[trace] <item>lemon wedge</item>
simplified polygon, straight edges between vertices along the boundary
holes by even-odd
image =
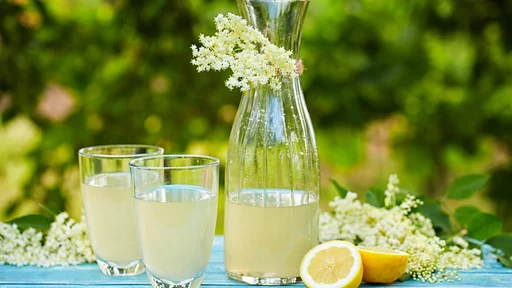
[[[340,288],[345,287],[350,288],[354,288],[360,285],[363,275],[363,266],[360,254],[357,249],[352,243],[344,241],[329,241],[316,246],[309,251],[304,257],[301,263],[300,270],[300,275],[304,283],[311,288]]]
[[[358,249],[362,259],[364,269],[363,280],[368,283],[379,283],[390,284],[397,280],[404,272],[407,266],[409,255],[406,253],[401,251],[374,247],[363,247],[359,246]]]

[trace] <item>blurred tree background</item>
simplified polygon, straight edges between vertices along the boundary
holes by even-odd
[[[486,211],[495,212],[507,218],[505,230],[512,230],[512,89],[512,1],[500,0],[388,0],[312,0],[303,31],[302,56],[306,70],[301,78],[306,99],[314,125],[321,159],[323,204],[336,195],[327,178],[333,178],[352,190],[364,192],[371,186],[384,186],[389,173],[398,173],[405,189],[437,197],[455,177],[468,173],[490,173],[492,177],[487,189],[468,201]],[[131,0],[0,0],[0,192],[0,221],[40,210],[39,203],[55,205],[76,217],[82,213],[76,151],[83,146],[120,143],[141,143],[161,145],[169,153],[198,153],[218,156],[224,163],[230,129],[241,95],[224,87],[225,73],[197,73],[191,63],[190,45],[197,42],[198,34],[213,34],[213,17],[219,13],[237,12],[236,2],[232,0],[135,1]]]

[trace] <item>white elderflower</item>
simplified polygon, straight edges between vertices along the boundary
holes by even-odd
[[[199,35],[199,40],[202,46],[191,45],[193,59],[191,63],[196,66],[198,72],[213,70],[218,71],[230,69],[234,73],[224,82],[229,89],[238,88],[242,91],[248,91],[251,85],[270,85],[271,89],[278,90],[281,86],[280,77],[296,77],[297,61],[291,58],[292,52],[273,44],[262,34],[256,29],[248,25],[246,21],[239,16],[230,13],[226,16],[220,13],[215,19],[216,33],[212,36]]]
[[[430,237],[434,237],[435,235],[435,231],[432,224],[431,220],[423,215],[419,213],[413,213],[408,215],[409,219],[411,219],[411,220],[415,226],[416,230],[420,232],[422,234]]]
[[[396,194],[400,192],[398,185],[400,181],[396,175],[390,175],[386,193],[387,204],[385,208],[378,208],[357,200],[357,194],[349,191],[345,198],[336,197],[330,204],[334,211],[322,213],[320,217],[320,237],[321,241],[340,239],[345,240],[364,246],[380,247],[405,251],[410,255],[406,272],[414,278],[424,282],[430,282],[451,281],[458,278],[457,273],[446,269],[468,269],[482,267],[483,262],[479,255],[480,249],[467,249],[467,242],[461,238],[451,240],[459,246],[447,246],[445,241],[436,236],[431,220],[419,213],[411,213],[411,209],[423,204],[412,195],[408,194],[400,205],[396,206]]]
[[[399,180],[397,175],[395,174],[391,174],[388,181],[387,188],[385,191],[385,206],[388,207],[392,207],[396,205],[396,196],[400,191],[399,186],[398,188],[399,182]]]
[[[467,241],[465,241],[462,237],[456,236],[457,237],[453,237],[452,241],[459,246],[463,248],[468,248],[469,245]]]
[[[423,204],[423,201],[420,200],[416,198],[412,195],[410,194],[406,194],[405,198],[401,204],[400,203],[399,207],[404,215],[408,215],[412,210],[412,209],[417,207]]]
[[[15,224],[0,223],[0,265],[7,264],[20,266],[27,265],[32,265],[46,267],[61,265],[63,266],[80,264],[86,262],[91,262],[95,261],[88,237],[83,215],[81,222],[76,223],[74,220],[70,219],[67,213],[61,213],[55,219],[46,235],[44,242],[43,239],[43,233],[30,228],[20,232]]]

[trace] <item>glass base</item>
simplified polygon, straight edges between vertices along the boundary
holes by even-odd
[[[148,269],[146,269],[146,273],[148,277],[153,288],[199,288],[203,279],[204,275],[204,271],[199,274],[196,278],[189,279],[176,283],[167,280],[161,279],[152,274]]]
[[[265,286],[280,285],[285,285],[299,283],[297,282],[301,281],[300,277],[281,278],[277,277],[257,277],[235,274],[236,273],[227,272],[228,277],[234,280],[240,281],[252,285],[261,285]]]
[[[103,274],[111,276],[131,276],[140,274],[144,272],[144,265],[142,261],[140,260],[134,262],[125,267],[120,267],[114,266],[110,263],[109,263],[97,258],[96,260],[98,265],[100,268]]]

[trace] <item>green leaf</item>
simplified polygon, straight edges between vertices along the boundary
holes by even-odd
[[[484,241],[497,234],[501,232],[503,222],[500,218],[491,214],[487,213],[480,212],[473,216],[467,226],[468,232],[468,237],[473,238],[477,240]]]
[[[502,255],[497,255],[498,258],[503,265],[508,268],[512,268],[512,262],[511,257]]]
[[[465,206],[458,207],[454,214],[455,217],[460,224],[465,226],[469,223],[473,216],[474,216],[480,212],[478,208],[474,206],[467,205]]]
[[[385,194],[384,190],[378,188],[372,187],[371,187],[369,191],[366,194],[366,203],[367,203],[375,207],[380,208],[385,206]]]
[[[28,215],[13,219],[7,223],[11,224],[15,224],[17,225],[19,229],[23,230],[29,228],[33,228],[39,230],[46,230],[50,228],[51,222],[48,218],[42,215],[36,214],[31,214],[33,215]]]
[[[448,199],[464,199],[468,198],[476,192],[484,187],[489,178],[489,175],[472,174],[470,175],[463,176],[455,180],[455,181],[448,189],[445,193]]]
[[[61,212],[57,207],[53,205],[49,205],[39,204],[39,206],[49,214],[52,218],[53,219]]]
[[[450,219],[448,214],[443,211],[439,202],[435,201],[423,196],[424,197],[418,197],[425,203],[414,210],[421,213],[425,216],[430,219],[434,227],[441,229],[442,232],[448,233],[452,231]]]
[[[341,198],[345,198],[348,192],[348,190],[341,186],[337,181],[333,179],[329,179],[330,181],[335,187],[338,193]]]
[[[506,233],[504,234],[499,235],[489,238],[486,242],[486,243],[497,249],[501,250],[504,254],[508,255],[512,255],[512,233]]]

